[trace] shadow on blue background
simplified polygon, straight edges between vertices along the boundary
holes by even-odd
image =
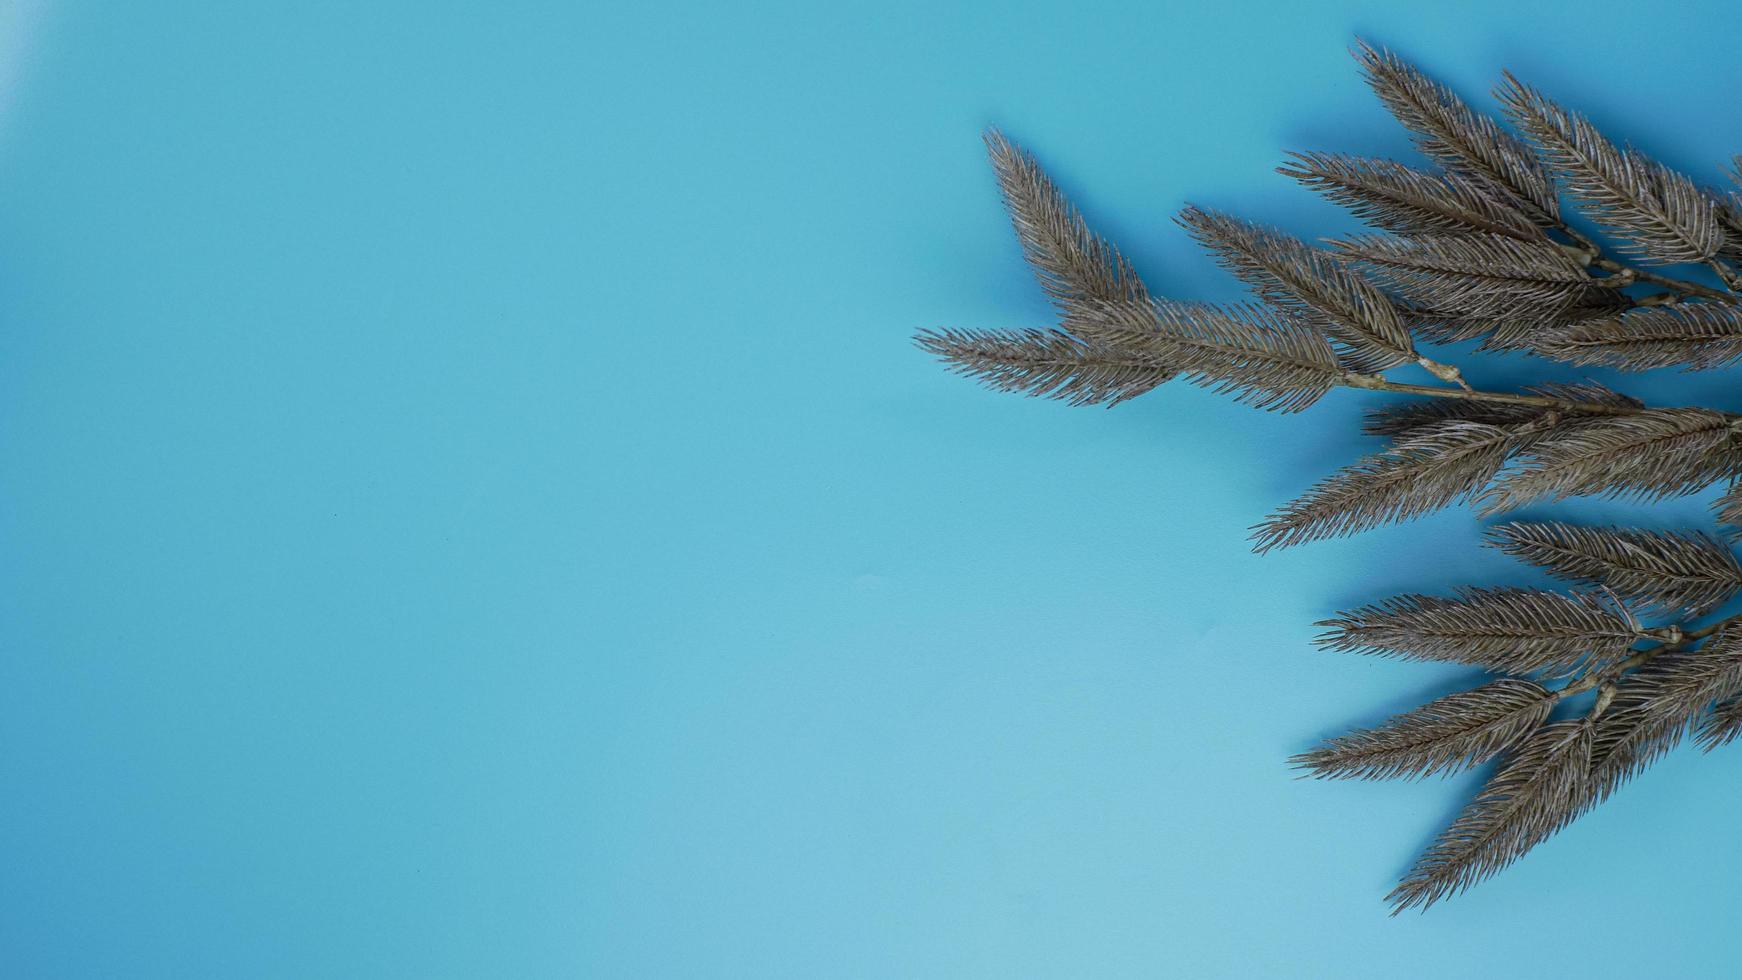
[[[1490,549],[1468,511],[1259,558],[1247,552],[1246,527],[1367,445],[1355,425],[1375,396],[1338,393],[1304,416],[1266,416],[1181,385],[1107,412],[994,396],[946,375],[909,344],[916,327],[1038,325],[1048,316],[1001,215],[977,135],[994,122],[1031,147],[1161,293],[1228,300],[1237,290],[1170,222],[1187,197],[1318,235],[1347,227],[1330,208],[1270,172],[1286,148],[1408,153],[1344,54],[1356,32],[1394,46],[1475,97],[1508,65],[1653,152],[1714,182],[1742,136],[1731,106],[1739,23],[1728,5],[1698,2],[1649,19],[1618,3],[825,4],[113,4],[56,0],[14,10],[0,126],[0,569],[0,973],[10,976],[1229,977],[1699,976],[1729,973],[1742,754],[1680,752],[1510,872],[1428,915],[1388,919],[1380,896],[1475,783],[1347,785],[1296,781],[1283,760],[1317,738],[1466,681],[1463,671],[1314,652],[1314,620],[1394,591],[1534,580]],[[1650,400],[1742,406],[1729,375],[1627,379]],[[1516,385],[1541,367],[1520,359],[1479,363],[1478,382]],[[1703,499],[1644,514],[1652,524],[1706,526]],[[1554,513],[1631,521],[1639,508],[1589,501]]]

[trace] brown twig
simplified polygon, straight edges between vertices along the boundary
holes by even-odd
[[[1648,408],[1567,399],[1538,395],[1483,391],[1466,388],[1446,388],[1390,381],[1382,376],[1345,371],[1339,383],[1347,387],[1462,400],[1481,401],[1537,407],[1579,414],[1610,415],[1629,415],[1644,412]],[[1734,419],[1742,419],[1734,413],[1720,413]]]
[[[1590,257],[1584,261],[1588,266],[1608,272],[1611,278],[1626,277],[1625,285],[1640,281],[1671,290],[1685,297],[1692,296],[1721,301],[1730,301],[1736,299],[1732,293],[1693,282],[1662,275],[1622,263],[1606,256],[1597,242],[1562,222],[1556,229],[1571,239],[1573,244]],[[1739,285],[1733,274],[1713,263],[1723,281],[1733,290]]]

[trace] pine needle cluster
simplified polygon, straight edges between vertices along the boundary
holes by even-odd
[[[1386,447],[1330,475],[1252,529],[1258,552],[1374,529],[1468,501],[1485,517],[1580,495],[1658,500],[1727,484],[1713,511],[1732,536],[1742,533],[1742,416],[1694,406],[1654,407],[1597,383],[1545,384],[1509,392],[1472,390],[1458,368],[1424,354],[1422,344],[1479,340],[1478,350],[1523,351],[1564,363],[1632,371],[1717,369],[1742,361],[1742,196],[1704,185],[1606,137],[1582,116],[1507,73],[1494,93],[1505,119],[1487,116],[1395,54],[1361,43],[1354,55],[1380,102],[1407,128],[1431,167],[1321,152],[1297,153],[1278,171],[1349,210],[1375,232],[1314,244],[1209,208],[1185,207],[1178,223],[1254,293],[1254,303],[1219,306],[1154,297],[1115,246],[1096,235],[1029,153],[994,131],[985,142],[1022,248],[1059,315],[1051,329],[922,331],[917,342],[952,368],[993,388],[1085,404],[1116,404],[1177,378],[1270,410],[1302,411],[1338,386],[1411,395],[1368,416],[1365,428]],[[1491,545],[1570,584],[1568,590],[1469,588],[1449,596],[1403,595],[1327,619],[1319,643],[1330,650],[1475,665],[1492,679],[1295,756],[1296,765],[1320,778],[1420,778],[1498,762],[1485,786],[1389,895],[1394,911],[1432,905],[1506,867],[1691,735],[1709,749],[1742,738],[1742,615],[1701,623],[1742,590],[1742,568],[1725,539],[1710,534],[1514,521],[1491,528]],[[1396,381],[1387,372],[1420,369],[1435,383]],[[1594,238],[1572,224],[1579,215],[1602,231]]]

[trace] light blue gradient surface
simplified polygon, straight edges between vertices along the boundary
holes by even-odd
[[[1467,672],[1314,652],[1314,620],[1393,591],[1534,580],[1486,548],[1469,512],[1259,558],[1244,543],[1248,524],[1367,445],[1354,429],[1374,395],[1336,394],[1306,416],[1267,416],[1182,384],[1109,412],[991,395],[946,375],[908,344],[915,327],[1035,325],[1048,315],[1001,215],[976,134],[994,122],[1033,148],[1161,293],[1228,300],[1237,290],[1169,221],[1187,197],[1319,234],[1349,226],[1271,170],[1287,147],[1408,153],[1344,54],[1356,32],[1396,47],[1472,95],[1507,65],[1709,181],[1742,141],[1735,99],[1742,18],[1716,1],[1649,18],[1623,2],[1078,4],[56,3],[9,8],[0,143],[0,969],[5,977],[1675,977],[1731,974],[1742,857],[1742,752],[1680,753],[1499,879],[1426,915],[1388,919],[1379,898],[1475,783],[1349,785],[1297,782],[1283,760],[1316,739],[1469,681]],[[1655,400],[1742,408],[1734,377],[1662,375],[1630,385]],[[1515,386],[1540,368],[1518,358],[1474,365],[1479,383]],[[1661,507],[1648,520],[1705,526],[1702,499]],[[1556,512],[1625,520],[1638,510],[1599,502]]]

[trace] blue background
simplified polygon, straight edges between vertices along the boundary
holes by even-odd
[[[1355,424],[1379,396],[1338,392],[1305,416],[1269,416],[1180,384],[1109,412],[993,395],[946,375],[909,344],[916,327],[1038,325],[1048,317],[1001,214],[977,134],[994,122],[1031,147],[1162,294],[1228,300],[1238,291],[1169,221],[1187,197],[1319,235],[1349,228],[1329,207],[1270,171],[1287,147],[1409,154],[1344,53],[1356,32],[1395,47],[1474,97],[1507,65],[1668,160],[1712,181],[1742,139],[1733,97],[1742,20],[1716,1],[1649,18],[1623,2],[1330,3],[121,3],[62,0],[5,5],[0,126],[0,974],[18,977],[1237,977],[1696,976],[1729,973],[1741,858],[1742,752],[1681,752],[1497,880],[1426,915],[1388,919],[1381,897],[1475,782],[1359,785],[1296,781],[1283,761],[1315,740],[1471,681],[1467,671],[1315,652],[1314,620],[1394,591],[1537,581],[1487,548],[1469,511],[1260,558],[1247,552],[1246,526],[1367,446]],[[1654,401],[1742,408],[1733,377],[1663,375],[1627,382]],[[1541,377],[1539,363],[1481,359],[1468,372],[1489,387]],[[1645,514],[1653,525],[1708,526],[1698,498]],[[1553,514],[1636,520],[1640,509],[1597,501]]]

